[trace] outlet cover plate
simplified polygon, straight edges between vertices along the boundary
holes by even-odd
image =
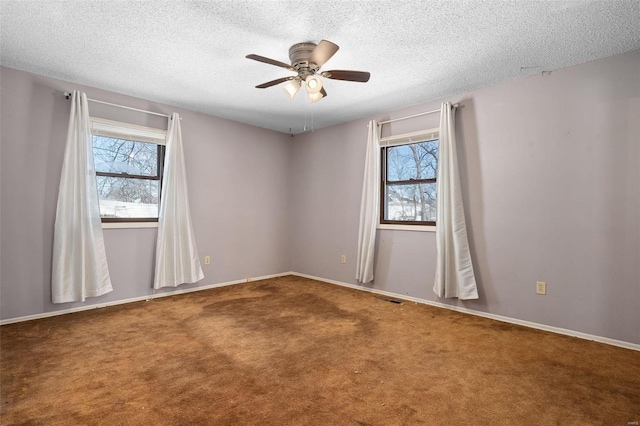
[[[536,293],[540,295],[546,295],[546,282],[537,281],[536,284]]]

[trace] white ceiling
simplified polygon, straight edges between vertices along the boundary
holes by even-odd
[[[496,1],[218,1],[118,1],[0,0],[0,63],[5,66],[180,107],[287,133],[301,133],[306,125],[316,129],[487,86],[511,79],[556,69],[640,48],[640,1]],[[328,97],[311,105],[299,94],[295,100],[289,100],[280,88],[256,89],[257,84],[293,74],[287,70],[244,58],[252,53],[289,63],[288,50],[293,43],[326,39],[340,45],[340,50],[321,69],[351,69],[371,72],[368,84],[324,79]]]

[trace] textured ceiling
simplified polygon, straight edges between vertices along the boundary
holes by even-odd
[[[1,65],[189,109],[278,131],[299,133],[306,129],[324,127],[528,75],[556,69],[640,48],[640,1],[294,1],[23,1],[0,0]],[[288,63],[288,48],[294,43],[327,39],[339,45],[340,49],[322,69],[352,69],[372,72],[370,81],[365,84],[324,79],[328,97],[311,105],[299,94],[292,102],[279,87],[258,90],[254,85],[293,74],[285,69],[245,59],[250,52]]]

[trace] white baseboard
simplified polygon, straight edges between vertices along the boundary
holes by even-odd
[[[387,296],[395,298],[433,306],[487,318],[503,322],[519,325],[536,329],[579,338],[620,347],[637,351],[640,351],[640,344],[636,344],[632,343],[589,334],[576,331],[508,317],[484,312],[462,307],[449,305],[437,302],[375,289],[365,287],[347,283],[314,276],[295,272],[290,272],[291,275],[307,278],[336,285]]]
[[[180,289],[178,286],[175,290],[160,293],[150,294],[149,295],[114,301],[91,305],[59,310],[37,314],[18,317],[2,320],[0,320],[0,325],[10,324],[44,318],[72,313],[88,310],[108,307],[123,304],[142,301],[149,301],[158,298],[188,293],[243,283],[251,281],[255,281],[272,278],[291,275],[291,272],[284,272],[284,273],[260,276],[237,280],[185,289]]]

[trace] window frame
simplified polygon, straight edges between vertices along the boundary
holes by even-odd
[[[166,130],[137,125],[94,117],[90,117],[92,141],[92,151],[93,149],[93,136],[100,136],[144,143],[153,143],[157,145],[157,166],[156,175],[151,176],[130,174],[125,172],[119,173],[95,171],[96,178],[99,176],[129,179],[137,179],[159,181],[158,210],[161,200],[165,154],[166,148]],[[124,227],[132,227],[125,224],[139,224],[143,227],[157,225],[158,217],[138,218],[105,218],[101,217],[101,222],[112,227],[120,225]]]
[[[402,146],[431,141],[438,141],[439,148],[439,128],[434,128],[415,132],[384,137],[380,139],[381,160],[380,169],[380,191],[379,222],[378,227],[382,229],[415,230],[435,230],[436,225],[436,221],[407,221],[386,219],[385,214],[387,206],[385,196],[388,185],[412,185],[426,183],[437,184],[437,175],[433,178],[403,180],[401,181],[392,181],[388,180],[387,160],[389,147]]]

